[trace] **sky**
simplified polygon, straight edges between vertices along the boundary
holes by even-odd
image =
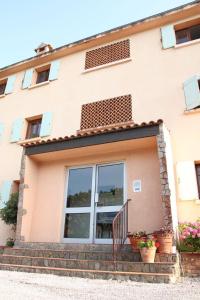
[[[55,48],[118,26],[170,9],[193,1],[183,0],[107,0],[27,0],[0,0],[0,7],[1,11],[0,22],[1,33],[0,56],[0,68],[35,55],[34,49],[42,42],[50,43]]]

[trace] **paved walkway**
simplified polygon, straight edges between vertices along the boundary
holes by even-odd
[[[4,271],[0,271],[0,299],[5,300],[44,300],[42,299],[55,300],[67,299],[74,300],[98,300],[102,299],[107,300],[113,300],[117,299],[124,300],[142,300],[146,299],[151,300],[164,299],[171,300],[200,300],[200,279],[186,279],[183,283],[173,284],[154,284],[130,282],[105,281],[103,280],[93,280],[77,278],[61,277],[50,275],[36,274]]]

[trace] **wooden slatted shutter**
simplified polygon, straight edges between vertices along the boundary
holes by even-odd
[[[161,28],[162,43],[163,49],[167,49],[175,46],[176,44],[176,39],[174,27],[173,25],[168,25]]]
[[[52,112],[45,112],[43,115],[42,120],[40,132],[40,136],[43,137],[51,135],[52,123],[52,119],[53,115]]]
[[[49,79],[50,81],[55,80],[58,78],[58,74],[60,65],[60,61],[58,60],[54,61],[51,63],[51,64],[49,76]]]
[[[179,199],[182,200],[197,200],[198,198],[198,192],[197,179],[196,174],[195,165],[194,161],[182,161],[177,163],[177,169],[176,167],[177,172],[178,182],[178,187]]]
[[[13,122],[11,134],[11,142],[19,142],[17,141],[21,140],[22,136],[22,131],[24,123],[24,120],[21,118],[16,119],[14,122]]]
[[[13,92],[15,82],[16,78],[16,76],[14,75],[10,76],[9,75],[7,82],[5,90],[5,94],[9,94]]]
[[[22,84],[22,88],[25,89],[31,86],[33,74],[33,69],[29,69],[25,71],[23,80]]]
[[[186,108],[188,110],[190,110],[200,106],[200,92],[198,82],[198,77],[196,76],[194,76],[184,82],[183,87],[184,85],[184,92],[185,96]]]

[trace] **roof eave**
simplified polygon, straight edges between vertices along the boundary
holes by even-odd
[[[167,23],[177,21],[184,18],[190,17],[196,15],[200,13],[200,0],[196,0],[187,4],[160,13],[128,24],[117,27],[77,41],[72,43],[67,44],[57,48],[53,49],[46,53],[40,55],[34,56],[7,66],[0,68],[0,77],[2,78],[9,75],[37,65],[42,64],[61,57],[96,46],[100,44],[110,42],[116,39],[119,39],[141,31],[143,31],[167,24]]]

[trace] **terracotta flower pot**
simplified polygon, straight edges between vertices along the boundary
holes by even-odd
[[[148,248],[142,248],[141,247],[140,252],[142,259],[142,261],[146,263],[154,263],[156,251],[156,247],[152,247]]]
[[[172,252],[172,234],[157,234],[156,237],[159,244],[158,251],[160,253],[164,253],[171,254]]]
[[[145,238],[139,237],[137,237],[129,236],[129,238],[132,248],[133,251],[139,251],[139,249],[138,245],[139,241],[143,240]]]

